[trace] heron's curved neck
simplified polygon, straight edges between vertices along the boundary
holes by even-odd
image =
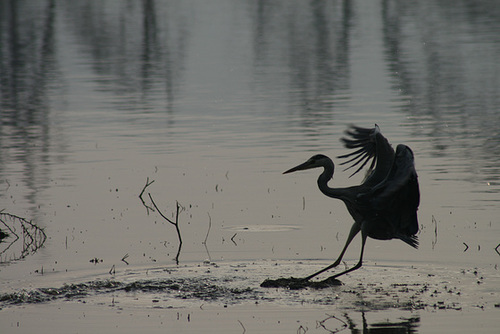
[[[324,169],[322,173],[318,178],[317,183],[319,188],[323,194],[329,197],[340,199],[343,199],[345,196],[345,192],[343,188],[332,188],[328,186],[328,182],[332,179],[334,172],[334,165],[332,161],[329,161],[329,163],[323,166]]]

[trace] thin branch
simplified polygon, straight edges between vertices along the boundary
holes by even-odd
[[[154,212],[155,210],[151,207],[147,205],[142,197],[147,187],[149,187],[153,182],[154,184],[155,180],[152,180],[150,183],[149,181],[149,177],[147,177],[147,179],[146,183],[141,192],[139,195],[139,197],[142,203],[146,209],[149,216],[149,211],[150,211]]]
[[[181,207],[178,201],[176,201],[176,211],[175,222],[164,215],[158,207],[154,200],[153,199],[150,193],[148,193],[148,195],[154,207],[161,217],[165,219],[166,221],[175,226],[179,242],[178,250],[175,258],[176,264],[179,264],[179,257],[183,242],[182,239],[179,226],[179,215]]]
[[[434,216],[433,214],[432,217],[432,221],[434,225],[435,229],[434,230],[434,240],[432,242],[432,248],[433,250],[436,244],[437,244],[438,232],[437,221]]]
[[[328,317],[320,321],[317,321],[316,329],[317,328],[322,328],[328,332],[334,334],[332,333],[337,333],[344,330],[344,329],[348,327],[348,325],[346,322],[339,318],[333,315],[330,315],[326,314]],[[334,319],[342,323],[342,324],[341,328],[330,329],[326,328],[325,323],[327,321],[331,319]]]
[[[148,193],[148,195],[153,205],[156,210],[160,215],[163,218],[169,222],[170,224],[175,225],[176,225],[176,222],[173,221],[164,215],[158,207],[154,201],[150,193]],[[178,209],[177,207],[177,211],[178,213]]]
[[[237,246],[237,244],[234,239],[236,237],[237,233],[233,233],[235,234],[229,239],[235,244],[233,245]]]
[[[211,258],[210,253],[208,249],[207,242],[208,238],[211,228],[211,217],[209,213],[207,213],[209,218],[209,224],[207,232],[205,239],[202,243],[204,246],[206,250],[208,257],[209,261],[211,261]]]
[[[240,320],[237,320],[241,326],[243,330],[243,334],[246,333],[246,329],[243,324]]]
[[[4,225],[8,229],[10,237],[8,239],[0,248],[0,256],[5,255],[7,260],[7,252],[11,247],[14,248],[16,247],[21,248],[21,254],[16,256],[14,251],[12,251],[13,255],[7,262],[23,259],[27,256],[36,252],[41,248],[46,241],[47,237],[43,229],[33,222],[19,216],[5,212],[2,208],[0,211],[0,223]],[[18,225],[20,232],[16,227]],[[22,242],[22,244],[17,244],[18,242]],[[4,262],[1,259],[0,262]]]
[[[207,213],[209,218],[209,224],[207,232],[205,239],[203,243],[204,244],[206,245],[207,241],[211,228],[211,217],[209,213]]]
[[[297,330],[297,334],[303,334],[307,333],[308,329],[308,328],[301,325],[300,325],[298,329]]]
[[[148,196],[153,206],[153,208],[145,202],[143,196],[147,187],[148,187],[155,181],[153,180],[150,182],[148,177],[145,185],[139,195],[140,200],[146,209],[148,216],[150,211],[155,212],[155,210],[164,219],[171,224],[175,226],[179,242],[177,253],[175,258],[176,264],[179,264],[179,258],[183,242],[180,231],[179,222],[179,215],[181,211],[181,207],[178,201],[176,201],[176,211],[175,222],[171,219],[164,215],[155,202],[151,194],[148,191]],[[122,261],[128,264],[125,260],[126,258],[125,256]]]

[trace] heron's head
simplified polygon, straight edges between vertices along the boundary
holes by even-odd
[[[321,167],[325,167],[329,165],[333,165],[333,164],[330,158],[324,155],[320,154],[313,156],[305,162],[286,171],[282,173],[285,174],[291,173],[297,171],[304,170]]]

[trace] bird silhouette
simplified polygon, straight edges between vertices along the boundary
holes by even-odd
[[[362,266],[364,250],[367,237],[380,240],[399,239],[413,247],[418,249],[418,240],[417,236],[418,228],[417,212],[420,196],[417,174],[415,169],[413,152],[408,146],[401,144],[394,150],[388,141],[381,133],[379,128],[376,124],[374,128],[364,128],[351,125],[346,132],[348,138],[341,139],[346,148],[356,150],[338,158],[350,158],[340,165],[349,165],[345,170],[357,168],[351,176],[362,170],[371,161],[369,170],[365,179],[360,185],[342,188],[330,188],[327,183],[332,179],[334,172],[334,163],[329,157],[319,154],[313,156],[305,162],[284,172],[284,174],[315,168],[324,168],[317,181],[319,189],[326,196],[342,200],[345,204],[354,221],[343,249],[335,262],[319,271],[300,279],[291,279],[291,282],[307,281],[316,276],[339,265],[349,245],[357,234],[361,231],[361,252],[358,264],[327,279],[331,281],[340,276],[358,269]],[[266,286],[266,281],[271,287],[273,280],[266,280],[261,286]]]

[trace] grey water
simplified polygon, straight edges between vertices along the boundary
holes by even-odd
[[[88,278],[108,272],[113,264],[118,272],[132,266],[173,265],[178,243],[175,228],[155,212],[148,212],[138,197],[148,178],[155,181],[146,189],[166,215],[174,220],[176,201],[184,208],[179,216],[183,239],[180,263],[236,261],[335,259],[353,222],[343,204],[324,197],[316,187],[317,171],[281,176],[283,171],[320,152],[333,158],[346,152],[339,141],[349,123],[371,128],[376,123],[392,144],[405,143],[414,150],[421,189],[419,251],[398,242],[368,241],[365,258],[370,263],[402,263],[413,266],[476,268],[498,277],[500,221],[500,10],[496,1],[205,1],[46,1],[0,1],[0,210],[22,217],[42,227],[48,238],[40,248],[23,255],[23,243],[1,243],[0,289],[6,291]],[[338,166],[331,185],[344,186],[361,182],[362,176],[351,177]],[[357,259],[359,246],[356,241],[346,259],[353,264]]]

